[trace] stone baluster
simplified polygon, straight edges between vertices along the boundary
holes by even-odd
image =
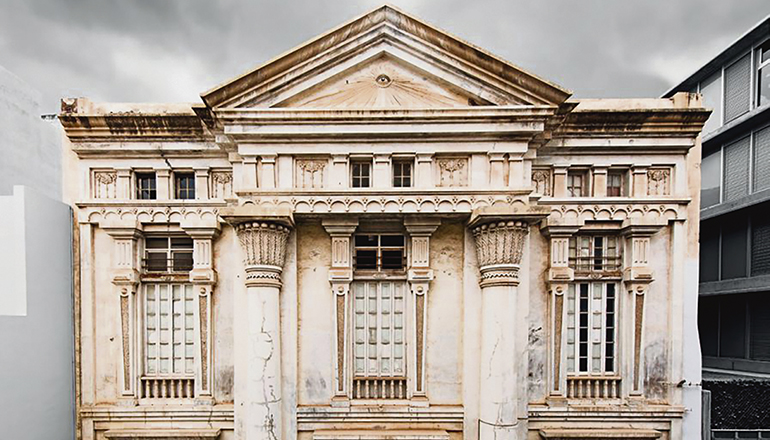
[[[481,341],[480,404],[479,413],[481,429],[479,439],[514,439],[524,426],[520,420],[526,412],[526,404],[517,400],[526,394],[526,371],[519,371],[527,363],[522,361],[522,356],[526,357],[526,331],[522,332],[520,328],[526,325],[517,307],[520,264],[529,228],[526,222],[511,219],[502,221],[497,220],[472,222],[471,228],[475,241],[480,274],[482,320],[481,327]]]
[[[244,309],[241,313],[238,326],[244,333],[244,346],[236,346],[236,373],[235,378],[236,400],[236,419],[243,421],[236,426],[236,438],[252,440],[274,440],[282,437],[282,424],[281,411],[282,399],[280,304],[281,277],[291,225],[291,221],[279,221],[275,219],[234,217],[228,220],[234,224],[244,255],[246,297]]]

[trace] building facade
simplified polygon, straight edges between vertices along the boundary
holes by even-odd
[[[81,98],[63,101],[60,117],[70,143],[65,178],[78,221],[77,312],[79,428],[82,439],[186,438],[253,439],[430,439],[697,438],[700,434],[700,360],[696,327],[700,130],[709,113],[693,93],[648,100],[569,100],[570,92],[391,7],[383,7],[344,24],[246,74],[202,94],[203,104],[149,105],[99,104]]]
[[[703,148],[701,206],[699,330],[703,355],[704,378],[708,380],[770,379],[770,222],[767,214],[770,210],[770,86],[770,16],[762,21],[689,77],[664,95],[668,97],[685,90],[702,94],[703,104],[714,110],[703,128],[702,140]],[[715,408],[725,408],[713,415],[713,428],[731,431],[742,428],[755,430],[762,427],[770,437],[770,425],[765,418],[755,416],[770,411],[770,402],[763,390],[766,385],[748,386],[758,394],[743,405],[732,404],[734,394],[746,394],[747,388],[739,384],[731,392],[729,383],[713,384]]]

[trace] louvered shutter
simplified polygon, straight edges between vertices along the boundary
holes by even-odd
[[[770,220],[766,215],[760,216],[758,215],[754,217],[752,225],[751,275],[753,276],[770,274]]]
[[[724,201],[730,201],[748,195],[749,185],[749,150],[750,138],[746,137],[725,147],[724,154]]]
[[[754,182],[753,187],[754,191],[758,191],[770,189],[770,127],[758,131],[754,133],[754,151],[753,176]]]
[[[725,109],[724,107],[725,122],[728,122],[745,113],[748,112],[750,104],[750,80],[751,74],[750,55],[748,54],[725,69],[725,82],[724,86],[725,100]]]

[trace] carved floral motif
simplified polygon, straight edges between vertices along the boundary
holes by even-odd
[[[544,170],[533,170],[531,180],[534,188],[534,192],[546,196],[551,196],[551,174],[550,170]]]
[[[296,173],[297,179],[296,186],[300,188],[324,188],[324,172],[327,162],[326,160],[320,159],[301,159],[296,161]]]
[[[220,199],[232,197],[233,187],[233,176],[231,171],[213,171],[211,174],[211,198]]]
[[[670,169],[651,169],[647,171],[648,187],[648,195],[670,195]]]
[[[94,198],[101,199],[111,199],[116,198],[116,190],[117,174],[113,169],[108,171],[95,171],[93,175],[94,194]]]
[[[245,253],[244,264],[246,268],[246,286],[267,286],[280,287],[281,283],[280,276],[284,262],[286,250],[286,245],[290,231],[288,227],[279,224],[262,222],[246,222],[236,226],[238,237]]]
[[[439,186],[445,187],[448,186],[467,186],[467,178],[468,158],[445,158],[438,160],[439,174]]]

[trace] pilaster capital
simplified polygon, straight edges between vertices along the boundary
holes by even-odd
[[[357,217],[351,217],[345,216],[343,217],[330,217],[322,219],[322,225],[330,236],[351,236],[355,231],[358,226],[359,221]]]
[[[404,218],[404,226],[410,236],[431,236],[441,224],[441,218],[410,217],[412,216]]]

